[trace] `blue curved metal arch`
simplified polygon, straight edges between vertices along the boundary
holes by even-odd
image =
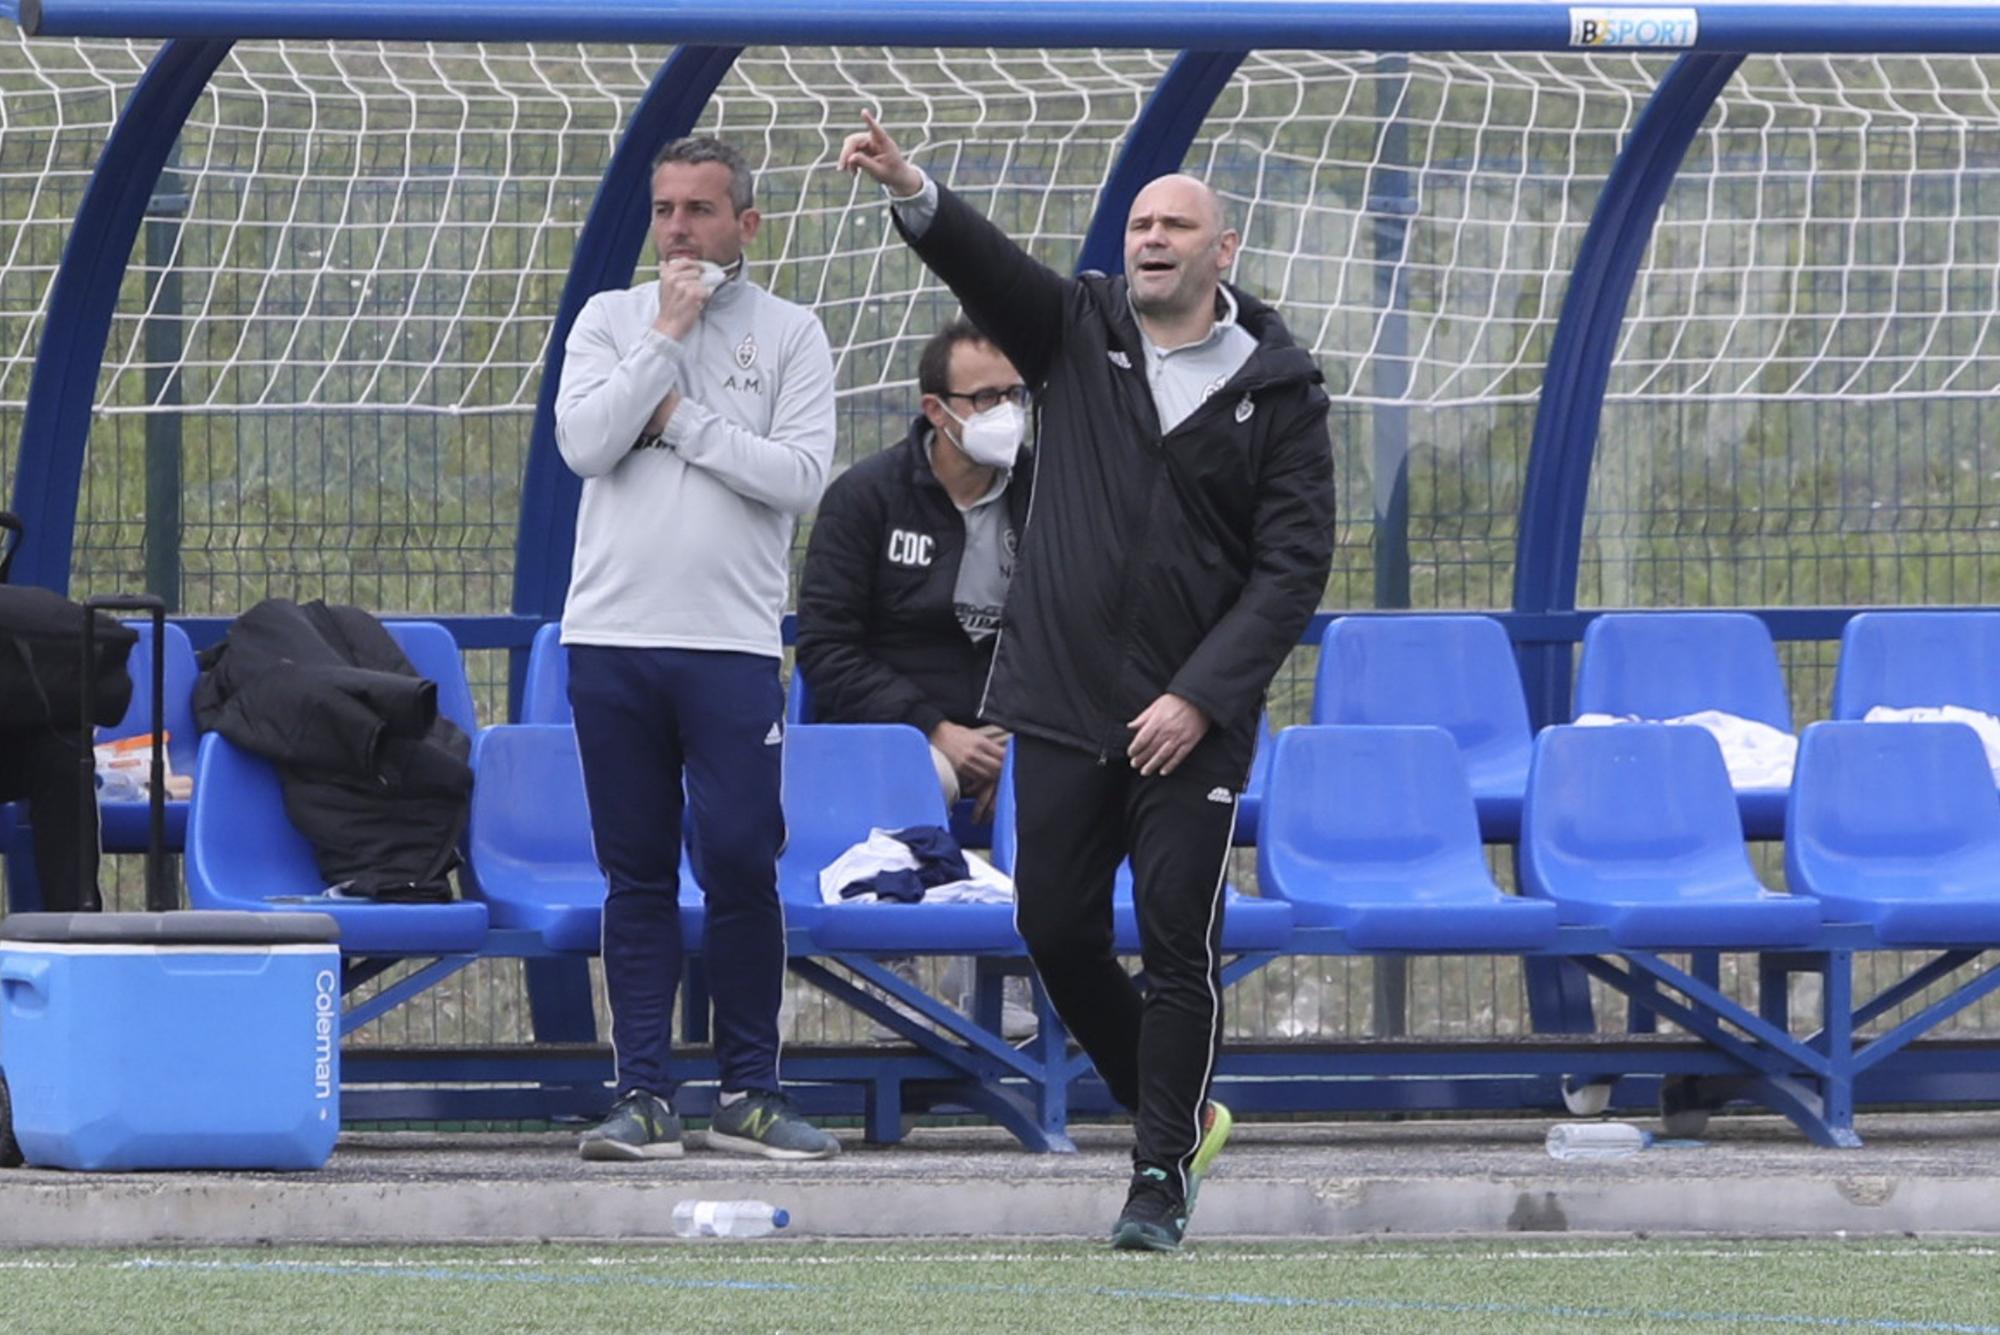
[[[525,466],[517,540],[512,608],[515,613],[549,620],[561,614],[568,585],[581,480],[562,463],[555,442],[555,407],[569,332],[588,299],[599,292],[628,285],[649,227],[650,160],[660,145],[691,131],[742,47],[681,47],[666,61],[639,103],[612,156],[578,240],[551,334]],[[525,674],[517,668],[513,675],[516,693]]]
[[[1161,175],[1177,171],[1215,101],[1249,51],[1234,51],[1182,51],[1148,98],[1132,128],[1101,194],[1076,262],[1079,271],[1095,269],[1112,274],[1122,269],[1122,233],[1131,204],[1142,186]]]
[[[1524,479],[1516,550],[1513,609],[1518,612],[1566,611],[1574,608],[1587,494],[1609,375],[1629,297],[1666,194],[1711,106],[1740,66],[1742,54],[1680,57],[1659,84],[1612,169],[1579,250],[1553,338]],[[1523,650],[1522,663],[1531,716],[1537,726],[1567,719],[1570,654],[1567,644]]]
[[[174,40],[159,50],[123,109],[94,170],[58,266],[27,399],[13,503],[28,531],[15,565],[14,580],[66,592],[84,461],[101,365],[125,272],[152,193],[185,121],[232,44],[230,40]]]

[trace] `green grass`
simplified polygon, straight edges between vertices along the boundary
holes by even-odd
[[[2000,1333],[2000,1249],[1981,1243],[1866,1240],[1666,1242],[1641,1240],[1294,1244],[1199,1243],[1178,1256],[1119,1255],[1086,1243],[883,1241],[841,1243],[776,1241],[640,1246],[17,1253],[0,1257],[0,1325],[10,1331],[462,1330],[562,1332],[680,1330],[843,1332],[910,1330],[965,1332],[1258,1330],[1420,1332],[1424,1335],[1589,1330],[1627,1333],[1786,1330]]]

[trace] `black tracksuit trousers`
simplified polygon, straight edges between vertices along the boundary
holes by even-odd
[[[1200,1138],[1200,1121],[1223,1031],[1220,960],[1224,878],[1238,799],[1234,789],[1186,774],[1140,777],[1121,754],[1102,762],[1089,752],[1017,734],[1015,752],[1017,924],[1058,1015],[1084,1048],[1114,1096],[1135,1115],[1135,1165],[1167,1170],[1186,1197],[1187,1169]],[[1113,897],[1118,864],[1129,856],[1146,985],[1142,993],[1113,954]]]
[[[61,732],[45,728],[36,731],[0,733],[0,802],[26,798],[32,829],[35,873],[40,887],[40,909],[53,912],[96,911],[101,907],[97,882],[99,831],[95,823],[85,827],[80,804],[80,765],[85,745],[78,731]],[[30,905],[16,903],[16,911]]]

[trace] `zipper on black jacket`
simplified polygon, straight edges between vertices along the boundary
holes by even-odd
[[[1312,374],[1259,374],[1254,372],[1238,385],[1236,376],[1198,405],[1170,429],[1163,429],[1151,440],[1153,470],[1148,489],[1156,489],[1168,467],[1165,448],[1167,440],[1183,430],[1204,423],[1211,410],[1220,411],[1223,403],[1252,396],[1270,389],[1283,389],[1302,383],[1310,385],[1315,380]],[[1113,642],[1122,664],[1128,637],[1129,616],[1132,605],[1130,574],[1132,557],[1143,549],[1152,532],[1153,498],[1150,491],[1140,521],[1140,529],[1128,549],[1128,557],[1122,572],[1119,592],[1121,611],[1119,631]],[[1143,371],[1138,378],[1147,403],[1153,404],[1150,381]],[[1245,367],[1251,366],[1265,350],[1261,342],[1246,360]],[[1108,764],[1108,753],[1100,753],[1100,764]],[[1153,416],[1154,425],[1159,425],[1156,405]]]

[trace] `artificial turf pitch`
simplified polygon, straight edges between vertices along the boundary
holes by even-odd
[[[1098,1243],[833,1242],[771,1239],[657,1245],[418,1249],[355,1248],[11,1253],[0,1255],[0,1331],[481,1331],[631,1332],[659,1330],[844,1332],[939,1331],[1075,1332],[1228,1330],[1506,1333],[1510,1332],[1867,1331],[2000,1335],[2000,1248],[1988,1243],[1865,1239],[1794,1241],[1531,1240],[1317,1244],[1197,1242],[1177,1256],[1114,1254]]]

